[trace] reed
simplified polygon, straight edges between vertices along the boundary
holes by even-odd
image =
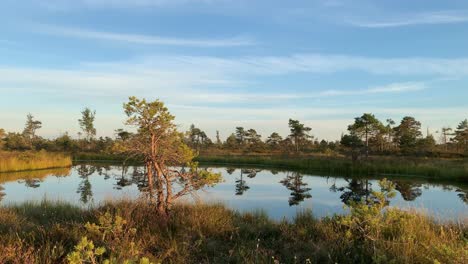
[[[72,164],[72,160],[70,156],[65,154],[59,153],[51,153],[43,151],[37,152],[0,152],[0,172],[14,172],[45,169],[56,168],[70,167]]]

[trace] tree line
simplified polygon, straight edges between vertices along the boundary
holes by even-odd
[[[201,153],[273,153],[294,154],[323,153],[327,155],[345,154],[354,160],[376,155],[461,156],[468,154],[468,119],[462,120],[455,128],[445,127],[436,132],[439,136],[439,144],[434,135],[428,132],[423,136],[421,123],[411,116],[404,116],[399,123],[391,119],[387,119],[383,122],[370,113],[365,113],[361,116],[356,117],[353,123],[348,126],[347,133],[342,135],[340,140],[331,141],[319,140],[311,134],[312,128],[307,126],[299,120],[289,119],[288,125],[290,133],[285,137],[276,132],[271,133],[264,141],[260,134],[253,128],[237,127],[223,142],[218,131],[214,140],[207,136],[206,132],[192,124],[189,129],[183,135],[184,142],[193,149]],[[81,113],[81,118],[77,120],[81,130],[75,138],[66,132],[54,139],[46,139],[37,135],[37,131],[42,128],[42,122],[38,120],[31,114],[27,115],[24,128],[21,133],[13,132],[6,133],[4,129],[0,129],[0,149],[21,151],[28,150],[37,150],[77,152],[112,153],[116,143],[127,140],[133,133],[121,128],[115,130],[114,137],[96,137],[95,118],[97,112],[85,107]]]

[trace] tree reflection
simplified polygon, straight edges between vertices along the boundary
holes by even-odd
[[[292,172],[287,174],[286,178],[279,182],[292,192],[290,193],[291,197],[288,200],[290,206],[298,205],[306,199],[308,199],[312,197],[310,193],[308,192],[312,189],[305,186],[309,185],[303,181],[303,175],[300,174],[296,172]]]
[[[36,188],[40,187],[41,180],[37,179],[33,179],[35,178],[31,179],[25,179],[24,182],[25,186],[31,188]]]
[[[240,174],[240,179],[236,179],[235,183],[235,194],[238,195],[242,195],[250,188],[243,179],[244,170],[242,168]]]
[[[99,176],[104,176],[104,179],[107,180],[111,177],[110,173],[108,172],[111,170],[111,166],[107,165],[101,165],[99,166],[95,166],[95,169]]]
[[[262,171],[261,169],[242,169],[241,171],[242,173],[247,175],[247,177],[251,178],[255,178],[257,174],[258,173]]]
[[[354,202],[360,202],[363,200],[368,201],[372,190],[372,185],[366,178],[365,180],[352,178],[353,179],[344,179],[348,184],[342,187],[337,187],[335,182],[330,188],[330,191],[335,192],[341,192],[340,199],[344,204],[349,205]]]
[[[6,195],[4,191],[4,188],[1,184],[0,186],[0,201],[2,201],[3,197]]]
[[[422,191],[421,187],[422,185],[418,183],[412,183],[408,181],[393,181],[395,185],[395,189],[399,192],[405,201],[413,201],[418,197],[422,195]]]
[[[461,189],[457,189],[456,192],[458,193],[457,195],[464,203],[468,204],[468,190]]]
[[[114,189],[120,190],[124,188],[125,187],[130,186],[134,183],[133,178],[134,177],[129,178],[127,177],[128,175],[128,166],[123,165],[121,168],[121,172],[120,176],[117,176],[117,181],[115,185]]]
[[[89,176],[96,172],[96,166],[82,164],[77,167],[77,170],[78,174],[82,180],[79,185],[77,192],[78,193],[80,194],[80,201],[85,204],[86,204],[91,200],[93,195],[91,182],[89,180]]]

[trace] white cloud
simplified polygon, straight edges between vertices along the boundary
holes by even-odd
[[[100,40],[101,41],[119,42],[146,45],[156,45],[179,46],[206,47],[223,47],[238,46],[255,45],[254,41],[245,37],[241,37],[210,39],[194,39],[184,38],[166,37],[149,35],[135,34],[129,34],[97,31],[77,28],[69,27],[64,27],[45,25],[35,27],[38,32],[41,33],[66,37]]]
[[[468,12],[464,11],[441,11],[437,12],[430,12],[413,14],[401,15],[395,17],[391,17],[384,19],[371,21],[369,20],[356,20],[358,19],[347,21],[352,25],[360,27],[375,28],[400,27],[404,26],[423,25],[440,24],[444,24],[463,23],[468,22]]]

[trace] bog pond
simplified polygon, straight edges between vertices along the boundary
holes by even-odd
[[[344,205],[370,195],[372,190],[379,190],[378,179],[311,175],[288,171],[278,171],[261,168],[211,167],[212,171],[222,173],[223,181],[215,186],[197,192],[197,199],[209,203],[220,202],[233,209],[244,212],[262,210],[274,219],[293,218],[298,211],[309,210],[317,217],[329,216],[338,213],[345,213]],[[110,199],[136,199],[145,194],[146,182],[142,167],[134,166],[127,167],[98,164],[81,164],[68,169],[62,169],[0,174],[0,205],[8,205],[25,201],[56,200],[66,201],[84,207],[96,205]],[[468,186],[461,184],[450,184],[430,183],[424,180],[390,179],[395,184],[397,195],[388,202],[390,206],[420,210],[440,220],[468,219]],[[184,198],[191,201],[195,198]]]

